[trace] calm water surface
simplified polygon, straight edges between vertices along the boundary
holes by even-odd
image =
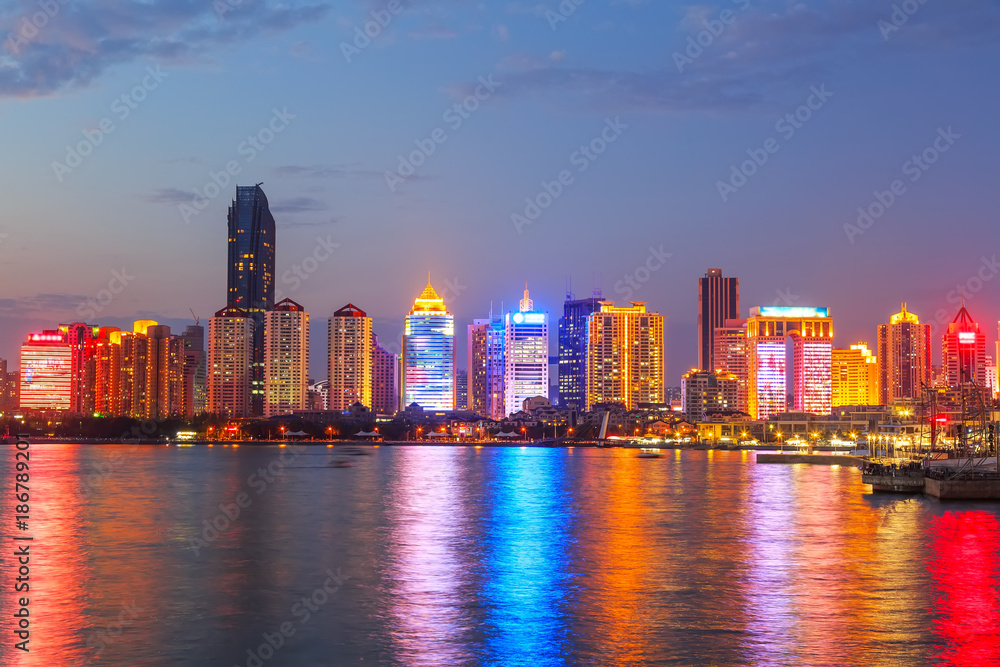
[[[31,523],[27,534],[14,530],[13,447],[0,447],[0,535],[3,557],[0,596],[0,665],[210,665],[247,667],[349,665],[1000,665],[1000,506],[986,503],[953,503],[867,493],[857,470],[847,467],[756,465],[752,452],[667,452],[660,460],[643,460],[624,450],[415,447],[374,447],[351,468],[329,468],[334,449],[260,447],[162,447],[46,445],[31,446]],[[14,650],[14,533],[31,535],[31,653]],[[232,521],[219,511],[243,494],[248,503]]]

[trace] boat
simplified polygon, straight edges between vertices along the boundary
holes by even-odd
[[[660,458],[662,455],[661,450],[657,448],[641,448],[636,458]]]

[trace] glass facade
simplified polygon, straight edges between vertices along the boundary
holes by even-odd
[[[537,396],[548,397],[548,314],[534,311],[526,288],[519,312],[506,314],[504,322],[505,329],[504,372],[504,414],[508,416],[522,409],[524,400]]]
[[[577,300],[569,298],[565,301],[563,317],[559,321],[559,361],[558,365],[559,399],[563,406],[574,404],[582,408],[587,404],[587,368],[588,350],[587,323],[591,314],[600,310],[601,296],[598,292],[591,298]]]
[[[413,308],[406,317],[402,344],[403,354],[403,392],[405,407],[415,403],[427,410],[454,410],[456,392],[454,318],[447,311],[443,301],[429,284],[416,300]]]

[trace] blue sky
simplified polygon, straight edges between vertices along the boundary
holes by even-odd
[[[568,277],[581,297],[600,283],[607,298],[644,300],[667,317],[668,384],[696,362],[696,280],[711,266],[741,278],[743,308],[781,303],[830,306],[839,345],[874,340],[874,329],[904,301],[925,321],[956,312],[959,286],[965,286],[969,309],[993,337],[1000,310],[995,215],[1000,5],[982,0],[804,3],[743,0],[704,5],[635,0],[546,3],[433,1],[404,3],[396,15],[382,2],[167,1],[53,0],[37,34],[23,27],[47,7],[43,1],[6,2],[0,10],[0,34],[14,35],[0,49],[0,169],[5,203],[0,228],[0,356],[13,360],[25,332],[72,320],[124,268],[129,283],[88,322],[120,325],[142,315],[182,327],[192,307],[204,320],[225,304],[226,210],[238,184],[262,182],[278,223],[278,287],[314,315],[314,375],[323,378],[325,319],[349,301],[370,312],[382,339],[394,340],[429,270],[460,326],[496,307],[515,305],[527,280],[536,304],[558,317]],[[519,230],[511,220],[565,171],[573,179],[539,216]],[[180,212],[231,161],[240,173],[194,216]],[[902,192],[869,228],[846,229],[898,179]],[[419,144],[435,146],[412,175],[391,189],[386,178]],[[343,54],[375,11],[392,17],[364,49]],[[762,153],[767,157],[740,186],[720,194],[735,167]],[[913,181],[904,164],[927,149],[936,160]],[[268,129],[277,111],[281,128],[260,151],[243,142]],[[620,129],[600,155],[581,159],[581,146],[601,146],[609,122]],[[68,171],[66,147],[97,144]],[[328,260],[311,264],[319,242],[338,245]],[[642,269],[653,251],[671,256],[649,273]],[[455,103],[471,107],[456,127]],[[294,266],[316,269],[295,283]],[[778,124],[797,109],[803,122]]]

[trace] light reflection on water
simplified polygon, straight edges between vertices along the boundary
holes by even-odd
[[[248,654],[285,621],[296,630],[262,665],[665,664],[768,665],[901,664],[1000,665],[1000,510],[988,503],[942,503],[918,498],[868,495],[855,469],[754,464],[753,454],[742,452],[666,452],[662,459],[643,460],[624,450],[441,447],[377,448],[345,470],[328,467],[336,450],[307,448],[259,494],[247,479],[280,456],[278,448],[139,448],[32,445],[31,654],[13,650],[13,549],[12,447],[0,449],[0,516],[4,556],[0,594],[0,665],[248,665]],[[249,493],[253,504],[196,554],[190,544],[241,490]],[[322,586],[326,571],[340,570],[349,580],[305,620],[294,612],[296,603]],[[90,478],[89,498],[79,492]]]

